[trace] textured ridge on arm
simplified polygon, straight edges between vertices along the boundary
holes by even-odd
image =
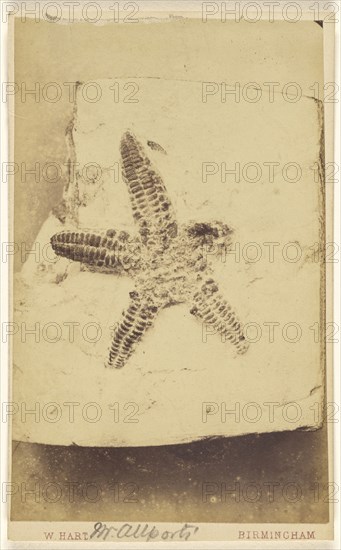
[[[144,243],[151,241],[161,241],[164,247],[167,247],[169,243],[169,238],[177,236],[177,226],[172,206],[165,187],[161,177],[152,165],[141,144],[132,133],[128,131],[123,136],[121,142],[122,173],[123,178],[127,185],[132,205],[134,219],[138,225],[140,234]]]
[[[242,354],[247,351],[249,344],[246,340],[239,320],[229,304],[218,291],[218,285],[210,278],[202,287],[201,291],[197,291],[193,297],[193,306],[191,313],[201,319],[206,323],[214,327],[215,330],[221,334],[235,346],[238,353]]]
[[[107,366],[111,368],[122,368],[126,363],[129,358],[147,330],[151,327],[158,312],[158,307],[143,302],[137,292],[130,293],[131,301],[127,309],[123,312],[122,317],[115,331],[109,354]]]
[[[80,262],[93,267],[112,269],[119,267],[128,270],[133,264],[138,263],[137,247],[125,231],[117,232],[112,229],[102,233],[64,231],[56,234],[51,239],[51,245],[55,253],[60,256],[65,257],[71,260]]]

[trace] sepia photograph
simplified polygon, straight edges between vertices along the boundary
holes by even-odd
[[[263,2],[4,2],[1,19],[8,23],[8,75],[2,86],[2,101],[8,117],[9,162],[2,163],[2,181],[8,188],[9,234],[2,241],[2,264],[9,274],[9,318],[2,325],[2,343],[8,348],[8,398],[2,400],[2,425],[8,428],[8,479],[2,483],[2,501],[8,507],[8,540],[80,545],[134,543],[183,543],[184,548],[200,541],[253,544],[272,541],[290,549],[300,542],[334,541],[335,506],[341,493],[334,472],[333,445],[340,409],[333,388],[333,359],[340,337],[338,320],[333,314],[333,272],[339,261],[339,237],[333,229],[334,190],[339,176],[334,152],[333,123],[340,96],[334,72],[335,3],[277,2],[276,9]]]

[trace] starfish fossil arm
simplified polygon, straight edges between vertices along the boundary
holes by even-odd
[[[208,279],[200,290],[196,290],[193,294],[193,306],[190,312],[208,325],[210,325],[218,332],[228,340],[236,347],[237,353],[242,354],[246,352],[249,346],[246,340],[240,323],[231,307],[219,292],[218,286],[213,279]]]
[[[159,244],[164,250],[168,247],[171,239],[177,235],[177,225],[172,205],[161,177],[156,170],[147,156],[141,144],[131,132],[127,131],[122,138],[120,148],[122,163],[122,172],[123,178],[127,185],[132,205],[134,219],[138,226],[143,244]]]
[[[231,227],[219,221],[205,222],[205,223],[194,221],[192,221],[183,226],[182,230],[186,235],[194,247],[203,247],[203,250],[209,252],[211,246],[215,251],[218,246],[227,247],[231,245],[233,231]]]
[[[112,368],[122,368],[126,363],[129,358],[147,330],[152,326],[155,318],[159,311],[158,307],[149,302],[142,300],[138,292],[135,291],[130,293],[131,300],[127,309],[123,311],[121,319],[116,328],[109,353],[109,359],[107,363],[107,367]]]
[[[109,271],[116,271],[122,269],[126,271],[138,267],[140,256],[139,244],[130,238],[129,234],[125,231],[117,232],[113,229],[110,229],[101,233],[63,231],[56,234],[51,238],[51,244],[54,251],[57,255],[67,258],[71,260],[80,262],[94,269],[98,268]]]

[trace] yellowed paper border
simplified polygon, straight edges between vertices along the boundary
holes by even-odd
[[[312,540],[331,540],[333,536],[331,528],[333,523],[333,504],[330,503],[330,523],[325,525],[311,524],[290,524],[286,525],[260,524],[243,525],[223,524],[195,524],[199,529],[187,539],[193,541],[234,541],[247,542],[262,540],[262,542],[273,541],[287,543],[289,547],[294,548],[297,541],[309,540],[312,547]],[[89,541],[94,527],[94,523],[57,523],[50,524],[35,522],[11,522],[9,526],[9,537],[13,540],[27,540],[46,541],[46,532],[56,532],[61,533],[58,540],[60,548],[60,542],[74,541],[78,547],[76,533],[86,533],[81,541]],[[333,66],[334,32],[334,24],[325,25],[324,31],[325,51],[325,82],[332,82],[335,78]],[[333,149],[334,144],[332,131],[334,116],[332,104],[326,104],[325,109],[325,152],[326,162],[333,162],[334,158]],[[326,189],[326,241],[331,243],[334,239],[333,232],[333,188],[329,185]],[[332,265],[328,263],[326,274],[327,289],[326,296],[326,322],[333,321]],[[327,348],[326,355],[327,396],[329,402],[333,400],[333,355],[332,350]],[[165,532],[172,533],[182,529],[184,524],[154,524],[158,534],[155,538],[155,542],[168,540],[170,536],[162,537]],[[143,16],[148,17],[168,17],[169,4],[164,4],[161,11],[149,11],[143,6]],[[329,466],[331,473],[333,470],[333,424],[328,424]],[[201,17],[201,13],[190,10],[185,12],[181,6],[181,12],[172,9],[173,16],[192,17]],[[11,158],[13,160],[14,135],[13,118],[10,116]],[[131,538],[123,536],[119,541],[113,540],[110,543],[131,542]],[[307,12],[301,19],[313,20],[315,14]],[[321,11],[320,18],[330,17],[329,13]],[[12,34],[10,40],[13,44],[13,17],[12,19]],[[221,17],[219,11],[211,17]],[[91,541],[102,542],[95,536]],[[174,542],[184,542],[173,537]],[[13,180],[9,188],[13,191]],[[9,106],[12,113],[13,106]]]

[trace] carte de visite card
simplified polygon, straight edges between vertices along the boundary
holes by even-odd
[[[139,2],[109,7],[100,2],[71,19],[66,12],[45,18],[42,4],[38,19],[12,15],[13,79],[4,90],[15,111],[13,162],[5,172],[12,177],[12,237],[4,250],[12,270],[12,309],[10,322],[3,326],[3,337],[11,349],[11,395],[2,412],[12,429],[11,477],[4,494],[10,502],[9,537],[13,540],[100,542],[224,541],[333,539],[332,506],[338,488],[333,482],[328,446],[336,413],[331,386],[331,352],[338,335],[330,310],[330,274],[337,250],[332,236],[333,158],[330,149],[330,93],[335,93],[327,68],[334,60],[329,51],[334,26],[305,12],[293,22],[292,6],[277,14],[272,22],[264,15],[255,22],[247,10],[242,18],[222,16],[220,3],[205,3],[176,12],[159,3],[160,10]]]

